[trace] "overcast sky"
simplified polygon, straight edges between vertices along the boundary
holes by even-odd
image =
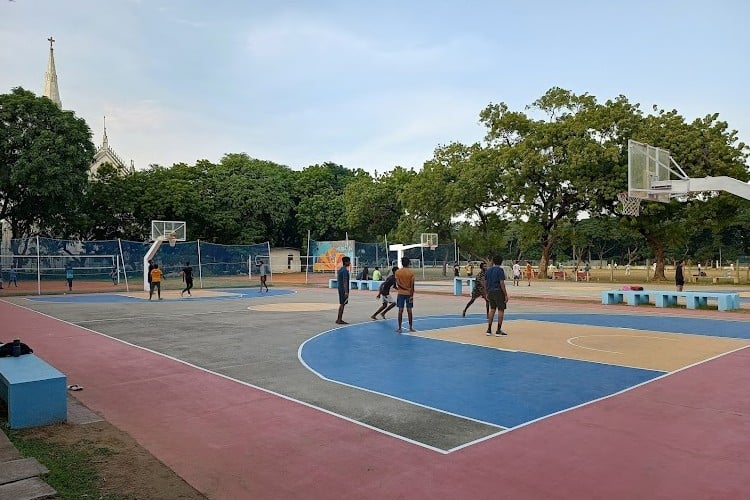
[[[676,110],[690,120],[716,111],[745,142],[750,142],[749,56],[748,25],[750,2],[742,0],[520,1],[414,1],[106,0],[0,0],[0,94],[19,85],[41,95],[49,52],[48,36],[55,36],[55,56],[62,106],[87,120],[97,147],[102,140],[102,117],[106,114],[109,143],[124,161],[134,160],[137,168],[206,159],[217,162],[225,153],[239,152],[299,169],[326,161],[379,173],[397,166],[420,168],[437,146],[454,141],[471,143],[483,140],[484,130],[478,123],[479,112],[490,103],[504,102],[519,111],[555,86],[595,96],[602,102],[622,94],[648,112],[653,105]]]

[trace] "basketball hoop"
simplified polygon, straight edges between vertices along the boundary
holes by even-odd
[[[170,247],[175,247],[177,239],[176,237],[176,233],[173,231],[174,232],[170,232],[167,236],[167,239],[169,243]]]
[[[428,249],[432,251],[434,251],[437,247],[437,245],[428,245]]]
[[[640,212],[640,205],[641,199],[637,197],[632,197],[626,192],[622,192],[617,195],[618,199],[621,203],[620,212],[623,215],[638,216]]]

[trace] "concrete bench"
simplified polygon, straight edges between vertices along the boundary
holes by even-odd
[[[648,291],[620,290],[612,290],[610,291],[602,291],[602,304],[607,305],[618,304],[626,301],[628,305],[637,305],[650,303],[650,299],[654,292]]]
[[[707,281],[705,282],[711,281],[712,277],[705,275],[691,275],[690,280],[690,281],[694,283],[698,283],[701,281]]]
[[[646,290],[640,291],[624,290],[602,291],[602,304],[608,305],[622,303],[625,299],[629,305],[648,304],[653,296],[655,306],[660,308],[677,305],[679,298],[684,298],[687,309],[694,309],[707,306],[709,300],[717,302],[718,310],[723,311],[740,309],[740,297],[738,293],[705,292],[699,291],[662,291]]]
[[[737,277],[723,276],[717,276],[719,277],[714,277],[713,276],[712,281],[715,285],[722,281],[730,282],[734,284],[739,284],[739,280]]]
[[[333,278],[335,279],[329,279],[329,282],[328,287],[331,288],[336,288],[338,287],[337,283],[337,279]]]
[[[463,282],[465,281],[471,292],[473,285],[477,278],[471,277],[454,277],[454,295],[458,296],[462,295]]]
[[[372,291],[378,291],[384,280],[370,280],[369,283],[369,290]]]
[[[18,357],[0,357],[0,397],[6,402],[8,409],[8,421],[10,428],[15,429],[47,425],[67,421],[67,411],[66,376],[34,354],[26,354]]]
[[[350,279],[350,289],[355,289],[362,290],[369,289],[369,280],[354,279]]]

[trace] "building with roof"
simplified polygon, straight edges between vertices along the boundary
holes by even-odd
[[[106,116],[104,120],[103,136],[103,140],[101,145],[97,149],[92,162],[89,167],[89,175],[92,177],[101,165],[108,163],[114,167],[121,175],[128,175],[135,171],[132,159],[130,165],[126,165],[113,149],[109,145],[106,127]],[[50,43],[50,48],[48,64],[45,76],[43,96],[54,102],[58,107],[62,108],[54,57],[54,39],[51,35],[48,39]]]

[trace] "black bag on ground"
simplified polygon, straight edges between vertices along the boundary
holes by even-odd
[[[0,357],[10,357],[14,356],[13,351],[14,345],[13,341],[9,343],[0,343]],[[20,341],[20,355],[33,353],[33,349],[32,349],[26,344]]]

